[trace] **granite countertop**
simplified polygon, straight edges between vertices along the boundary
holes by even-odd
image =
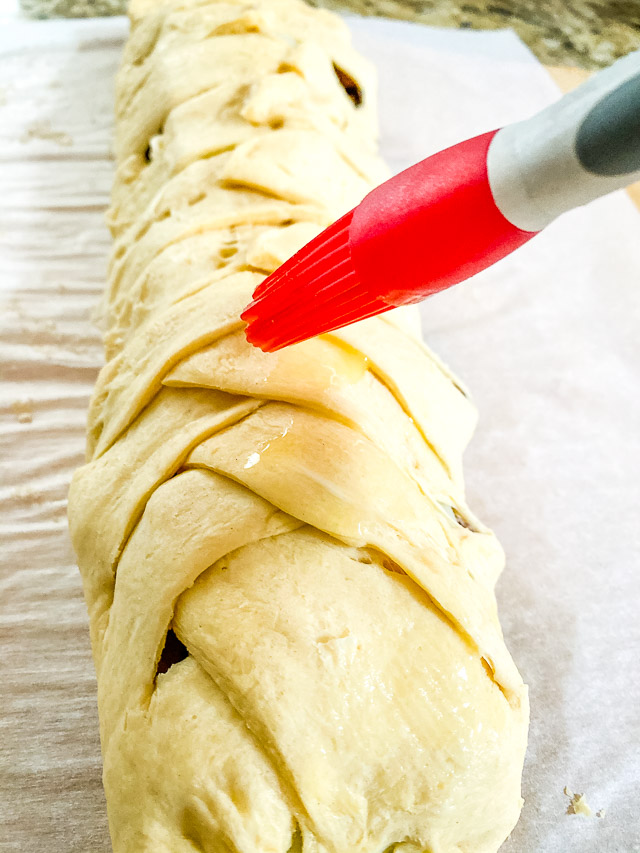
[[[550,65],[575,65],[588,69],[606,66],[622,55],[640,47],[640,3],[635,0],[309,0],[314,4],[340,10],[346,9],[361,14],[393,17],[431,25],[479,29],[512,28],[532,50],[543,63]]]
[[[349,11],[364,15],[390,17],[437,26],[478,29],[512,28],[544,64],[557,66],[577,66],[587,69],[594,69],[608,65],[617,58],[640,47],[640,2],[636,0],[309,0],[312,4],[341,11]],[[122,13],[127,0],[21,0],[23,10],[35,17],[66,15],[72,17]]]

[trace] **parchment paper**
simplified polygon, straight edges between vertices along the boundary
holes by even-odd
[[[532,728],[524,781],[526,806],[504,853],[632,853],[640,848],[639,584],[640,432],[640,216],[622,193],[565,217],[501,265],[423,305],[426,339],[470,385],[481,414],[480,426],[465,459],[470,503],[501,537],[509,562],[498,589],[506,639],[531,689]],[[90,323],[90,312],[103,287],[109,241],[102,219],[112,174],[110,147],[113,77],[127,26],[122,19],[4,25],[0,33],[0,194],[1,370],[0,400],[2,568],[0,577],[1,707],[0,850],[27,853],[104,853],[110,849],[101,786],[95,686],[81,586],[66,533],[65,498],[71,472],[83,459],[85,408],[102,357],[99,335]],[[350,19],[356,43],[379,68],[382,151],[395,171],[446,145],[529,114],[559,96],[548,75],[512,34],[446,31],[387,21]],[[584,793],[593,810],[606,809],[605,818],[568,815],[564,787]]]

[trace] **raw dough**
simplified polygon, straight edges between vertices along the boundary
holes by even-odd
[[[387,174],[376,153],[372,68],[350,48],[348,32],[338,17],[295,0],[177,1],[167,5],[132,0],[132,30],[117,83],[117,174],[108,218],[115,240],[103,310],[107,363],[98,380],[89,415],[88,462],[74,477],[69,500],[70,527],[85,588],[97,674],[106,796],[115,853],[383,853],[493,853],[517,821],[528,712],[526,690],[502,640],[493,588],[504,561],[500,545],[464,504],[460,457],[476,420],[465,391],[421,341],[415,309],[402,310],[268,356],[245,342],[238,316],[260,280],[352,205]]]

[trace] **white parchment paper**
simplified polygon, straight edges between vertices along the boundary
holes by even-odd
[[[531,689],[532,729],[524,780],[525,808],[504,853],[633,853],[640,850],[640,678],[640,532],[640,217],[627,196],[621,193],[566,216],[499,266],[425,303],[422,313],[427,340],[470,385],[482,418],[465,460],[470,501],[476,510],[500,534],[509,563],[498,589],[506,640]],[[5,24],[0,33],[0,522],[2,533],[0,587],[0,761],[0,851],[102,853],[110,850],[101,787],[95,687],[81,587],[66,534],[65,499],[70,472],[82,461],[86,404],[102,354],[89,314],[103,287],[109,241],[102,219],[111,180],[112,86],[126,25],[122,20]],[[559,95],[546,72],[512,34],[445,31],[383,20],[350,18],[356,44],[379,68],[382,152],[394,171],[461,139],[531,114]],[[606,809],[605,818],[568,815],[564,786],[583,793],[594,811]]]

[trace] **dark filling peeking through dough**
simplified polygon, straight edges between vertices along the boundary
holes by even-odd
[[[165,644],[158,663],[156,675],[166,673],[173,665],[185,659],[188,655],[188,650],[170,628],[166,637]]]
[[[362,91],[358,83],[345,71],[333,62],[333,68],[340,83],[356,107],[359,107],[363,101],[363,96]]]

